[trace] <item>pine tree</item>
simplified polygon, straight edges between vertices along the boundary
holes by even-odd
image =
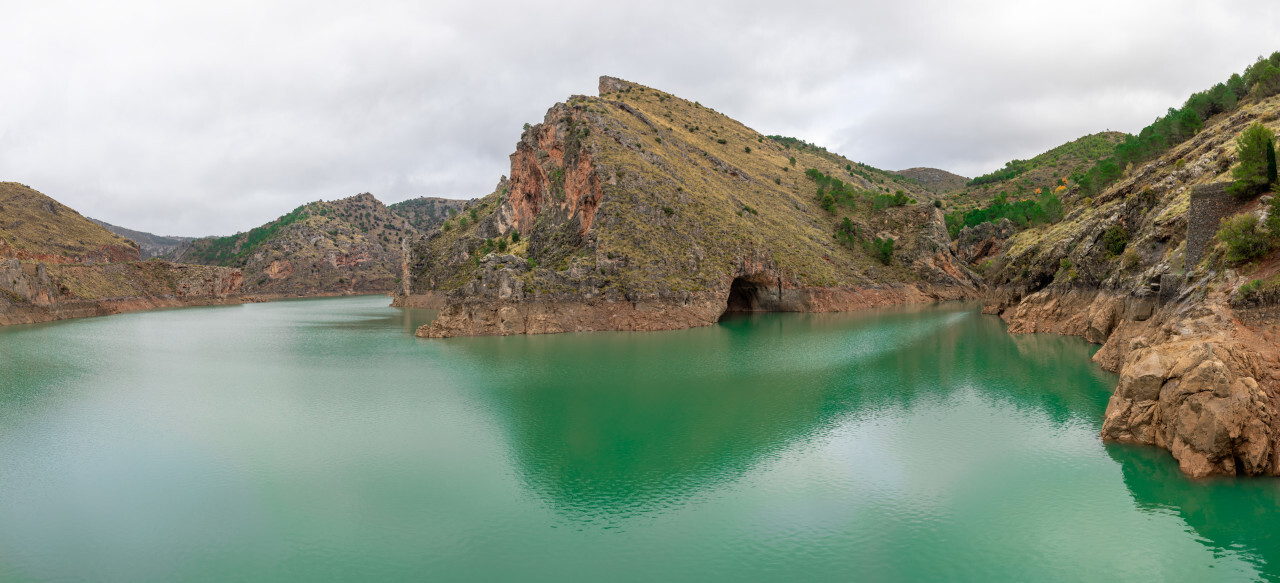
[[[1237,152],[1240,162],[1232,172],[1235,181],[1227,188],[1236,198],[1247,199],[1266,191],[1270,177],[1268,160],[1275,155],[1273,144],[1274,136],[1272,131],[1260,123],[1254,123],[1237,138]]]

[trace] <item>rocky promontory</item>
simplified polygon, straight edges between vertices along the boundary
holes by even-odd
[[[406,243],[402,303],[433,294],[445,302],[438,318],[417,333],[429,337],[606,330],[667,330],[714,324],[726,313],[758,311],[840,311],[897,303],[976,297],[979,279],[953,254],[940,209],[918,202],[925,194],[921,187],[894,174],[876,170],[797,140],[768,137],[706,107],[648,87],[605,76],[598,97],[576,96],[551,108],[541,124],[527,126],[511,158],[510,174],[466,213]]]

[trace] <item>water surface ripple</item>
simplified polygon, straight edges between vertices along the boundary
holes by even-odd
[[[712,327],[689,331],[420,340],[411,331],[431,314],[389,308],[381,296],[170,310],[0,330],[0,581],[603,581],[925,581],[1276,580],[1280,565],[1276,528],[1280,487],[1274,479],[1187,481],[1165,451],[1100,443],[1098,428],[1114,378],[1088,361],[1095,348],[1076,338],[1007,335],[1001,320],[958,305],[834,315],[774,314],[732,319]]]

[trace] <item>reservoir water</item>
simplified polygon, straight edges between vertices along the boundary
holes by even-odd
[[[1189,481],[1166,451],[1101,443],[1098,429],[1115,377],[1088,361],[1095,348],[1076,338],[1008,335],[1001,320],[958,305],[831,315],[768,313],[688,331],[423,340],[411,334],[430,314],[389,308],[382,296],[170,310],[0,329],[0,581],[1198,581],[1275,579],[1280,571],[1280,483],[1273,479]]]

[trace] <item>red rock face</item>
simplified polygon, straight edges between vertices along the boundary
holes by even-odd
[[[281,279],[289,276],[294,273],[294,268],[291,262],[284,260],[277,260],[269,264],[265,272],[268,277],[273,280]]]
[[[504,202],[510,209],[511,227],[526,234],[540,213],[555,207],[569,220],[578,219],[580,236],[589,232],[602,197],[602,188],[590,152],[580,145],[569,152],[565,133],[567,129],[563,123],[543,123],[538,126],[517,145],[517,150],[511,157],[511,168],[508,193]],[[556,108],[547,116],[566,115],[562,108]]]
[[[333,253],[328,256],[328,260],[331,266],[335,268],[344,267],[351,267],[374,260],[372,254],[368,251],[360,251],[360,252],[348,254],[341,254]]]

